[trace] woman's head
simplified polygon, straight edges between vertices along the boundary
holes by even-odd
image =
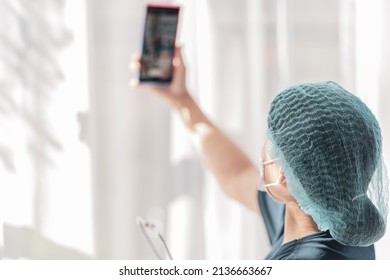
[[[341,243],[348,245],[363,246],[368,246],[383,236],[387,214],[388,192],[383,170],[384,166],[381,159],[382,141],[381,132],[377,120],[368,108],[361,100],[333,82],[306,84],[291,87],[280,93],[272,102],[268,118],[268,130],[267,134],[269,141],[266,155],[276,162],[287,182],[288,191],[297,201],[303,210],[314,219],[320,230],[330,230],[333,237]]]

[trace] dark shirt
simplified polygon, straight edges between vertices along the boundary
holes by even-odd
[[[274,202],[266,193],[258,191],[258,202],[272,248],[266,259],[269,260],[289,260],[293,259],[310,260],[354,260],[358,259],[371,260],[375,259],[375,253],[374,246],[362,247],[347,246],[339,243],[330,235],[329,231],[314,233],[299,239],[282,244],[284,236],[284,227],[285,205]]]

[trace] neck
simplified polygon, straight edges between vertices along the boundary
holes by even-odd
[[[285,227],[284,230],[284,238],[283,243],[286,243],[290,241],[302,238],[310,234],[314,233],[319,232],[317,225],[311,217],[303,212],[303,211],[299,206],[296,201],[290,201],[286,203]]]

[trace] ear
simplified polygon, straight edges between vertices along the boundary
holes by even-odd
[[[280,182],[280,183],[283,187],[287,188],[287,184],[285,176],[283,172],[281,170],[279,173],[278,182]]]

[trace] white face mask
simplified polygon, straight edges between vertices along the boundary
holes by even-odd
[[[274,163],[276,162],[274,160],[270,160],[265,162],[264,163],[261,159],[259,169],[260,173],[260,177],[259,181],[257,185],[257,190],[265,192],[269,192],[267,190],[268,187],[273,187],[278,185],[281,183],[278,178],[278,180],[275,183],[265,184],[264,177],[264,166]]]

